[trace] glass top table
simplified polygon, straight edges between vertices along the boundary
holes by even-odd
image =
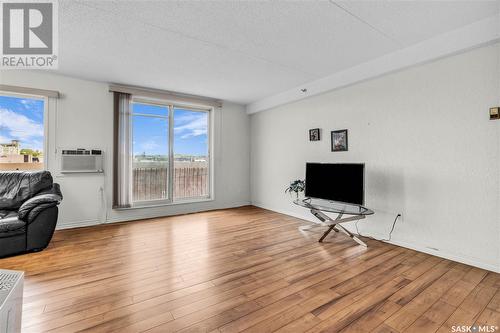
[[[293,201],[293,203],[302,207],[309,209],[312,215],[314,215],[320,222],[313,222],[328,228],[324,233],[319,240],[321,243],[331,231],[341,231],[347,235],[353,240],[359,244],[366,247],[367,245],[355,235],[350,232],[341,225],[341,223],[356,221],[364,218],[369,215],[373,215],[375,211],[360,205],[350,204],[314,198],[306,198],[302,199],[297,199]],[[337,216],[334,220],[323,212],[336,213]],[[344,213],[346,215],[352,215],[349,217],[343,217]],[[301,228],[302,231],[307,229]]]
[[[373,215],[374,211],[365,207],[358,205],[331,201],[322,199],[310,198],[306,198],[302,199],[298,199],[294,200],[294,204],[307,208],[314,209],[326,212],[339,213],[350,215]]]

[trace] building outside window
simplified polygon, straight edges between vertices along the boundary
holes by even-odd
[[[45,136],[44,124],[45,112],[45,99],[37,97],[25,97],[18,95],[10,95],[0,94],[0,170],[39,170],[44,169],[44,158]]]

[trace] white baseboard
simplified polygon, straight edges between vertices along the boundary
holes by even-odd
[[[453,261],[459,262],[465,264],[487,270],[498,273],[500,273],[500,267],[494,265],[494,264],[483,262],[475,258],[466,257],[462,255],[458,255],[447,251],[440,251],[434,250],[424,246],[403,241],[392,240],[386,242],[388,243],[407,248],[439,257]]]
[[[498,273],[500,273],[500,267],[488,262],[484,262],[479,259],[456,254],[448,251],[439,251],[431,249],[421,244],[417,244],[399,240],[393,240],[389,241],[382,241],[384,242],[398,246],[404,247],[410,249],[446,259],[462,263],[472,266]],[[286,215],[309,221],[316,222],[315,218],[304,209],[304,214],[299,214],[281,209],[274,208],[261,203],[254,203],[252,205],[265,209],[277,212]],[[388,235],[382,235],[368,234],[365,236],[373,237],[377,239],[382,239]],[[356,230],[349,230],[349,226],[344,226],[352,233],[356,234]]]
[[[70,229],[74,228],[91,226],[101,224],[101,221],[97,219],[91,219],[89,220],[69,221],[71,222],[64,221],[57,223],[56,228],[56,230]]]

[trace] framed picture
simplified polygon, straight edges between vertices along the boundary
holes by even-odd
[[[320,129],[318,128],[314,128],[316,129],[310,129],[309,132],[309,140],[312,141],[320,141]]]
[[[332,152],[343,151],[348,151],[348,130],[346,129],[342,129],[344,130],[331,131],[331,150]]]
[[[490,120],[499,119],[500,117],[500,107],[494,107],[490,108]]]

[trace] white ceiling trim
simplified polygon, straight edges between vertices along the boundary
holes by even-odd
[[[495,42],[500,40],[500,14],[474,23],[453,31],[445,33],[417,44],[386,55],[376,59],[356,66],[283,92],[248,104],[246,108],[248,114],[252,114],[306,98],[374,78],[389,73],[458,53]],[[306,92],[300,91],[307,88]]]

